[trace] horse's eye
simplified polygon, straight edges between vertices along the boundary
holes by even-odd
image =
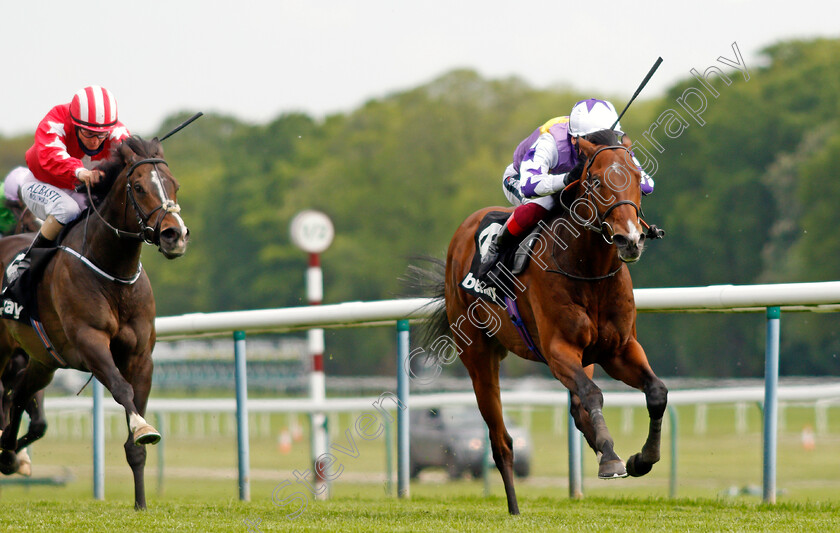
[[[134,185],[134,188],[135,192],[139,193],[143,193],[144,192],[143,188],[141,184],[138,183]]]

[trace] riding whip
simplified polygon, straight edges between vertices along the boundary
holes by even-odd
[[[631,104],[640,93],[643,88],[644,88],[663,60],[661,57],[659,57],[639,86],[615,122],[610,129],[614,129],[627,110]]]
[[[203,115],[203,112],[199,112],[194,115],[188,119],[183,122],[161,138],[158,140],[161,142],[179,131],[184,128]]]

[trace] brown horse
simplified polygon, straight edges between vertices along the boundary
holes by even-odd
[[[17,472],[25,476],[31,475],[31,461],[25,447],[29,443],[41,438],[45,433],[47,425],[43,402],[44,392],[39,390],[25,409],[30,418],[27,433],[22,439],[22,448],[18,454],[19,466]],[[11,405],[11,387],[18,374],[25,368],[28,362],[28,357],[23,350],[17,349],[0,375],[0,428],[5,427]],[[37,232],[42,223],[22,202],[11,200],[7,198],[4,205],[15,216],[16,224],[13,230],[9,235]]]
[[[10,235],[22,234],[32,232],[37,232],[40,228],[42,224],[41,220],[37,218],[31,210],[20,202],[15,202],[7,199],[5,203],[6,207],[13,213],[17,222],[15,227]]]
[[[37,287],[37,305],[43,329],[54,349],[49,351],[34,328],[13,320],[0,320],[0,362],[4,363],[19,347],[29,355],[29,363],[13,387],[10,419],[0,438],[0,469],[5,475],[16,470],[16,453],[22,446],[17,437],[23,409],[35,394],[50,382],[56,369],[62,367],[91,372],[125,409],[129,433],[124,449],[134,477],[136,509],[145,509],[144,470],[146,453],[144,445],[158,443],[161,435],[143,419],[151,385],[153,365],[151,355],[155,341],[155,304],[149,280],[140,263],[142,243],[154,244],[169,260],[185,254],[189,232],[180,216],[176,196],[179,186],[166,164],[160,143],[132,137],[121,144],[101,168],[106,176],[92,193],[104,197],[87,216],[69,229],[43,272],[43,277]],[[0,239],[0,264],[4,267],[32,240],[22,235]]]
[[[640,208],[640,172],[632,160],[628,149],[611,136],[604,146],[580,138],[579,150],[584,162],[582,177],[559,196],[565,208],[556,212],[545,228],[531,256],[530,265],[513,285],[514,298],[528,335],[519,333],[504,307],[484,301],[465,291],[461,284],[469,270],[475,250],[474,235],[485,214],[504,208],[485,208],[468,217],[456,231],[448,250],[441,298],[446,300],[427,327],[426,339],[451,338],[449,351],[457,353],[469,372],[480,411],[489,429],[493,457],[503,480],[510,514],[519,514],[514,485],[512,442],[503,421],[499,384],[499,364],[509,351],[529,360],[545,362],[554,376],[571,392],[570,413],[599,460],[599,477],[605,479],[645,475],[659,459],[661,423],[667,400],[667,389],[650,368],[644,351],[636,338],[636,314],[630,274],[626,265],[639,259],[647,237],[658,236],[643,229]],[[644,392],[651,421],[646,444],[625,465],[617,454],[602,413],[603,395],[591,378],[596,362],[612,377]],[[532,346],[524,339],[530,335]]]

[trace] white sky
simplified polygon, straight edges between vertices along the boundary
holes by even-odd
[[[824,0],[790,2],[749,0],[661,1],[431,0],[408,2],[397,0],[238,0],[50,1],[4,0],[0,9],[0,135],[31,133],[52,105],[68,102],[77,89],[96,83],[111,89],[120,103],[120,118],[134,133],[151,137],[168,114],[182,110],[226,113],[254,123],[265,123],[283,112],[302,111],[319,118],[328,113],[350,111],[368,100],[423,84],[454,68],[472,68],[488,79],[518,75],[536,88],[563,85],[591,91],[593,96],[613,94],[629,97],[659,55],[665,60],[641,98],[657,95],[676,80],[687,77],[691,68],[703,71],[721,56],[733,59],[732,42],[737,42],[749,70],[757,66],[757,51],[783,38],[840,37],[835,3]]]

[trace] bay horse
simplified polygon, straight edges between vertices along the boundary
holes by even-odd
[[[11,404],[11,387],[18,373],[24,370],[28,362],[28,356],[23,350],[17,349],[13,353],[5,367],[0,374],[0,434],[6,424]],[[47,427],[47,423],[43,404],[44,392],[40,390],[25,408],[25,412],[29,415],[30,421],[24,442],[32,442],[43,436]],[[15,226],[9,235],[37,232],[42,223],[23,203],[6,198],[5,203],[6,208],[14,215],[16,222]],[[19,466],[17,472],[25,476],[31,476],[31,461],[24,445],[18,453]],[[29,237],[34,239],[34,234]]]
[[[437,286],[436,300],[444,299],[426,328],[425,339],[445,338],[454,342],[454,349],[469,372],[480,411],[488,427],[493,457],[503,480],[510,515],[519,513],[514,484],[512,440],[504,425],[499,383],[499,365],[509,351],[525,359],[545,363],[553,375],[571,392],[570,413],[599,460],[598,478],[607,479],[645,475],[660,458],[661,425],[667,401],[667,388],[652,370],[636,335],[636,313],[631,277],[626,264],[639,260],[647,237],[662,236],[641,219],[640,172],[625,144],[619,144],[614,133],[605,129],[607,140],[596,143],[580,137],[578,149],[583,161],[581,177],[565,189],[558,202],[566,208],[555,210],[539,239],[541,245],[532,252],[529,266],[517,279],[515,301],[526,333],[520,333],[503,306],[479,299],[462,287],[476,251],[475,236],[480,220],[491,211],[512,212],[512,208],[486,208],[472,214],[458,228],[449,244],[443,281]],[[648,437],[641,451],[624,463],[616,453],[602,411],[604,395],[592,379],[595,363],[599,365],[612,377],[644,392],[650,420]]]
[[[120,144],[100,168],[105,176],[89,194],[94,204],[85,217],[67,229],[37,286],[36,295],[42,331],[14,320],[0,320],[0,362],[4,363],[19,348],[28,354],[30,362],[14,383],[9,420],[0,439],[0,469],[5,475],[16,470],[16,454],[24,439],[17,439],[23,409],[36,393],[50,383],[56,368],[71,368],[92,373],[124,408],[129,432],[124,447],[127,461],[133,473],[136,509],[145,509],[144,469],[146,458],[145,445],[160,442],[160,433],[143,419],[151,385],[153,365],[151,355],[155,342],[155,303],[150,282],[140,262],[142,244],[156,245],[166,258],[173,259],[185,254],[189,236],[175,198],[179,185],[169,170],[159,141],[131,137]],[[0,238],[0,266],[4,267],[32,241],[23,235]]]

